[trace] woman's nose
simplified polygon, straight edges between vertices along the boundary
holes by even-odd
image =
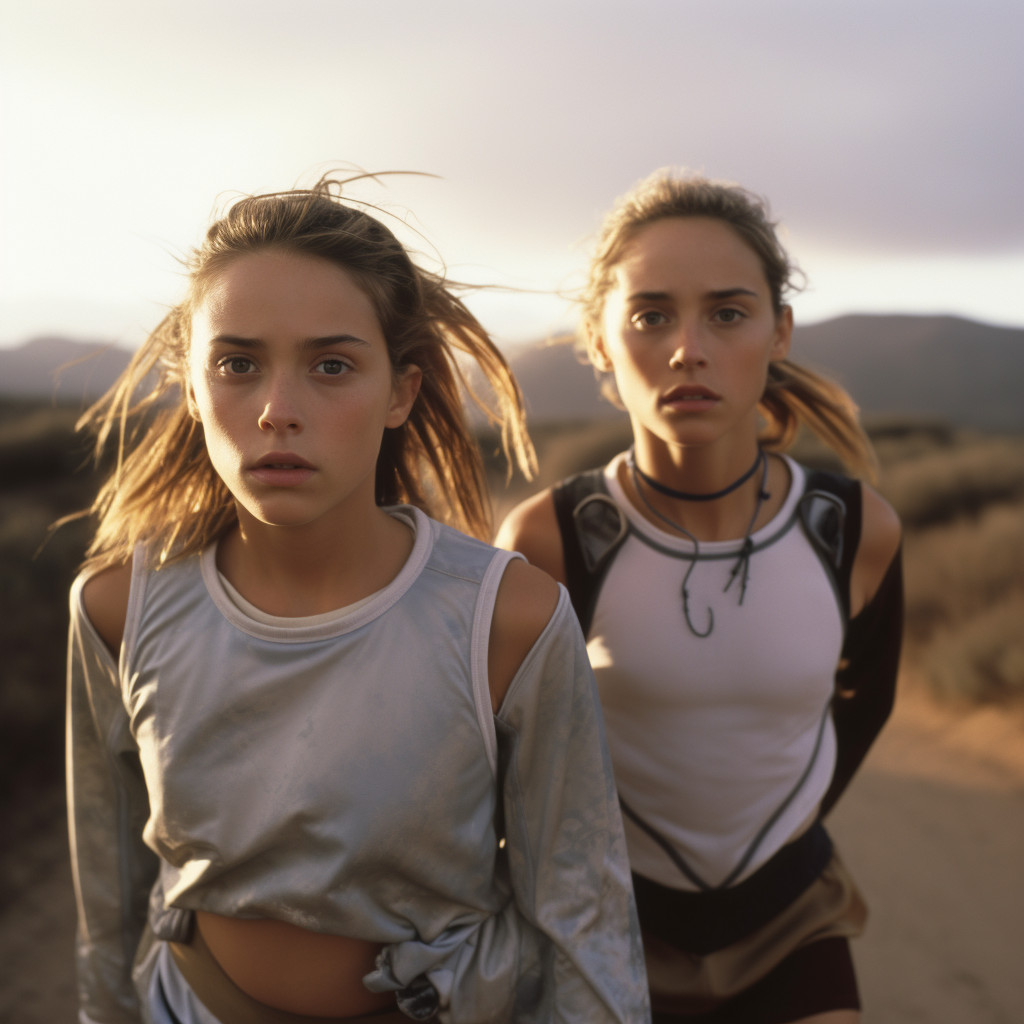
[[[303,419],[297,393],[297,385],[282,376],[269,381],[269,391],[266,395],[266,402],[258,420],[259,429],[271,432],[294,432],[302,429]]]
[[[670,364],[671,368],[687,369],[705,365],[707,361],[699,330],[690,328],[682,330],[676,340],[676,346],[670,357]]]

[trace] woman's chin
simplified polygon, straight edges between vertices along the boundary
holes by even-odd
[[[265,526],[281,528],[298,528],[308,526],[320,519],[323,515],[325,510],[319,507],[315,508],[306,502],[291,500],[253,501],[242,501],[245,510],[252,519]]]
[[[714,445],[726,433],[720,425],[706,422],[697,422],[694,418],[684,421],[660,422],[655,430],[649,431],[668,445],[690,448],[700,448]]]

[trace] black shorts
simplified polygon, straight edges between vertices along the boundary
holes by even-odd
[[[844,1009],[860,1010],[860,1000],[848,941],[845,937],[833,936],[797,948],[764,977],[746,989],[707,1012],[695,1014],[653,1012],[653,1024],[787,1024],[815,1014]]]

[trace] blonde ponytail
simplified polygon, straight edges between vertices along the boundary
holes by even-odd
[[[760,438],[762,444],[767,450],[783,451],[792,445],[801,424],[806,425],[822,442],[835,451],[852,474],[875,481],[877,473],[877,460],[871,444],[859,421],[858,408],[848,393],[840,385],[786,359],[769,363],[768,382],[757,408],[766,422]]]

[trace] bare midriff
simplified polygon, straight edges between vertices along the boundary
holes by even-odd
[[[252,998],[277,1009],[310,1016],[335,1017],[357,1016],[394,1005],[394,993],[373,994],[362,983],[363,976],[374,970],[376,957],[383,947],[376,943],[340,936],[317,933],[280,921],[265,919],[238,919],[197,911],[196,922],[204,941],[223,970],[240,989]]]

